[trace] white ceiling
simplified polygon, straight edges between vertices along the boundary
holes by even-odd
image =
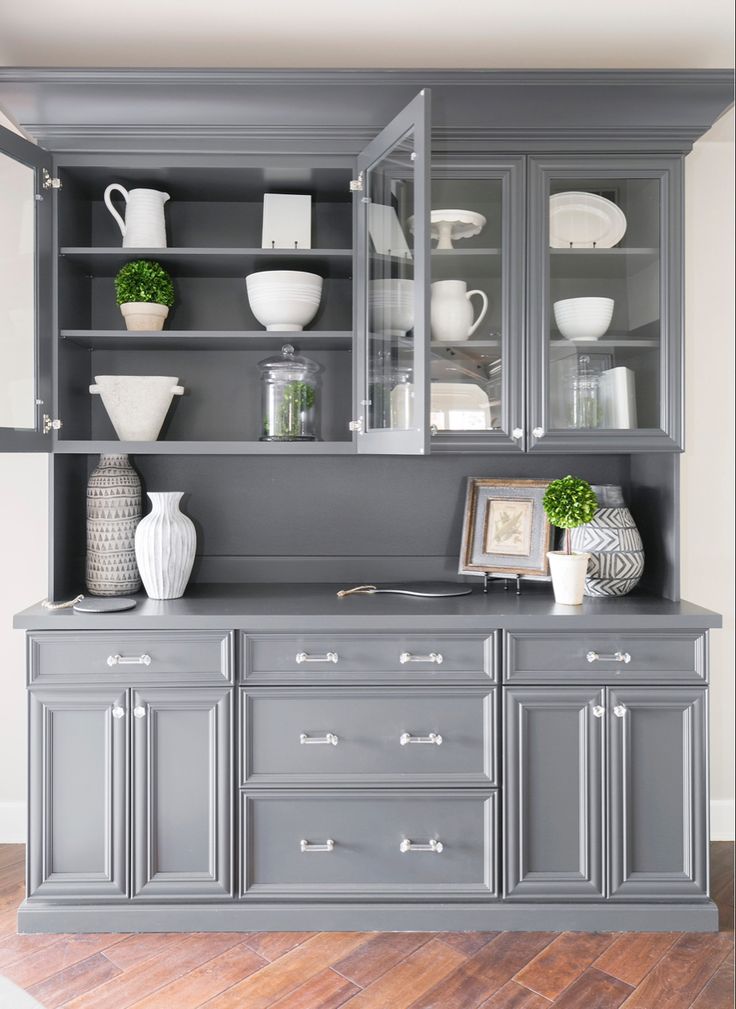
[[[113,66],[318,67],[503,67],[507,68],[676,67],[688,68],[729,67],[733,65],[733,3],[729,0],[491,0],[269,0],[130,0],[114,4],[98,0],[0,0],[0,65]]]

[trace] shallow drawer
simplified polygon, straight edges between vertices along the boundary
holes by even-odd
[[[320,634],[284,635],[243,634],[241,676],[248,682],[364,682],[385,680],[389,682],[433,682],[494,679],[494,635],[474,634],[385,634],[363,635],[325,632]]]
[[[504,645],[504,677],[507,682],[534,682],[554,680],[568,682],[614,682],[704,681],[706,674],[706,638],[704,633],[696,631],[636,632],[589,632],[548,633],[524,632],[506,634]]]
[[[411,900],[486,899],[496,897],[496,792],[478,791],[395,791],[365,789],[358,791],[280,791],[241,794],[242,894],[247,898],[338,899],[342,897],[401,898]]]
[[[241,784],[381,784],[390,783],[447,785],[454,784],[496,785],[496,688],[446,688],[408,687],[336,688],[309,687],[241,689]]]
[[[30,681],[35,683],[48,682],[176,682],[193,683],[231,680],[233,639],[232,632],[133,632],[107,632],[81,631],[77,633],[67,632],[35,632],[28,637]]]

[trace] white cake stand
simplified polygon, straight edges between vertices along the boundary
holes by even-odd
[[[430,214],[431,230],[431,237],[438,240],[437,249],[450,250],[454,248],[453,241],[471,237],[479,234],[487,222],[486,218],[480,213],[464,210],[450,209],[432,210]],[[414,232],[414,217],[409,220],[409,226]]]

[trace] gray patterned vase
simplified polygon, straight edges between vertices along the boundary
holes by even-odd
[[[142,515],[141,481],[125,454],[103,454],[89,479],[87,489],[87,537],[86,582],[89,594],[103,596],[118,596],[136,592],[141,588],[141,582],[135,555],[135,531]]]
[[[591,554],[585,581],[585,594],[589,596],[621,596],[627,594],[638,584],[644,570],[644,552],[640,535],[629,510],[624,504],[621,488],[613,485],[593,486],[599,503],[599,507],[590,523],[572,530],[572,550],[585,551]]]

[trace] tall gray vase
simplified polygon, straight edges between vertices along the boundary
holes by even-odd
[[[591,523],[572,529],[572,547],[574,551],[587,552],[591,555],[585,582],[585,594],[589,596],[622,596],[631,591],[640,581],[644,567],[644,554],[642,540],[630,512],[624,503],[621,487],[613,485],[593,486],[599,505]]]
[[[103,454],[89,479],[87,489],[87,535],[86,584],[90,595],[117,596],[136,592],[141,588],[141,582],[135,555],[135,531],[142,514],[141,481],[125,454]]]

